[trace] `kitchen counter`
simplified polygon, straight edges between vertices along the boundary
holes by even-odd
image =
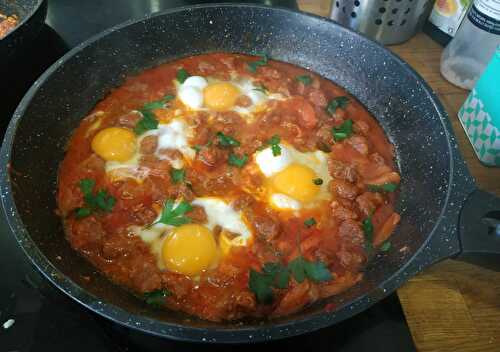
[[[420,352],[435,351],[456,351],[473,352],[500,351],[500,273],[470,264],[454,260],[446,260],[426,270],[399,289],[398,294],[417,348]],[[437,94],[447,111],[453,127],[460,150],[471,172],[480,188],[500,196],[500,168],[489,168],[482,165],[477,158],[457,117],[457,113],[468,92],[452,85],[441,76],[439,70],[442,47],[425,34],[419,33],[406,43],[388,47],[394,52],[411,65],[427,82]],[[301,10],[328,17],[331,0],[298,0]]]

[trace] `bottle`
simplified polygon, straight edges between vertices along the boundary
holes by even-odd
[[[470,0],[436,0],[432,11],[428,21],[433,25],[445,36],[449,38],[448,43],[455,35],[457,30],[465,16],[470,5]]]
[[[447,80],[456,85],[465,89],[471,90],[480,76],[495,51],[496,47],[500,44],[500,0],[474,0],[473,4],[453,39],[444,50],[441,60],[441,73]]]

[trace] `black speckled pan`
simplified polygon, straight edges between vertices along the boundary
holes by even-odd
[[[47,9],[47,0],[0,0],[0,13],[7,15],[11,15],[15,14],[19,19],[19,23],[17,27],[0,40],[0,72],[3,72],[9,62],[13,62],[19,55],[23,55],[27,47],[35,40],[39,33],[45,20]]]
[[[493,219],[483,225],[481,221],[485,214],[500,207],[498,199],[477,189],[460,156],[444,109],[426,83],[403,61],[379,45],[328,20],[286,10],[259,6],[209,5],[176,9],[113,28],[73,49],[40,77],[22,100],[8,128],[1,152],[1,198],[4,211],[14,235],[35,266],[56,286],[75,300],[97,313],[125,326],[168,338],[202,342],[249,342],[277,339],[309,332],[339,322],[369,307],[393,291],[421,270],[435,262],[471,249],[477,252],[500,252],[500,238],[488,235]],[[273,58],[311,69],[342,86],[359,99],[378,120],[395,146],[398,165],[402,175],[401,194],[397,209],[403,218],[392,240],[393,247],[387,254],[377,257],[367,270],[365,280],[347,292],[319,302],[294,315],[270,321],[247,321],[219,324],[199,320],[174,312],[154,310],[97,274],[89,264],[73,252],[64,239],[60,221],[54,212],[57,167],[63,157],[65,144],[71,132],[95,104],[129,75],[160,63],[185,56],[214,51],[242,52],[252,54],[266,52]],[[324,306],[332,302],[337,310],[325,311]]]

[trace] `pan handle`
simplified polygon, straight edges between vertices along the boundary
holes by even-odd
[[[466,200],[460,214],[459,221],[459,237],[461,252],[456,258],[492,268],[496,270],[500,269],[500,198],[490,193],[477,189],[470,194]]]

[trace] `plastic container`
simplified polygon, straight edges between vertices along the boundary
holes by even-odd
[[[441,73],[450,82],[458,86],[469,90],[473,88],[495,50],[500,43],[500,0],[475,0],[462,24],[459,28],[455,36],[445,49],[442,55],[441,62]]]

